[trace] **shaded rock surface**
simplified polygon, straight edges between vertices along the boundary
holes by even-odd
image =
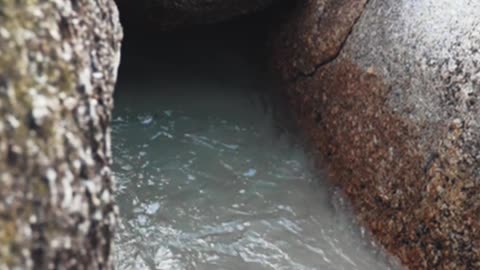
[[[141,19],[145,19],[146,16],[150,23],[161,29],[166,30],[174,29],[179,27],[192,25],[218,22],[226,20],[231,18],[261,10],[271,5],[276,0],[144,0],[140,1],[116,0],[122,10],[129,10],[129,12],[134,13]]]
[[[280,71],[283,78],[288,79],[293,79],[301,75],[308,75],[316,70],[317,65],[330,61],[337,57],[351,30],[353,25],[360,15],[364,7],[367,0],[341,0],[337,1],[315,0],[308,0],[298,5],[291,13],[291,18],[282,30],[279,35],[275,37],[274,48],[276,56],[274,60],[277,60],[276,68]]]
[[[305,130],[318,154],[327,162],[332,179],[342,187],[351,199],[360,219],[386,248],[397,256],[411,269],[480,269],[480,139],[480,50],[480,2],[464,0],[458,1],[369,0],[356,25],[352,19],[357,16],[358,1],[320,1],[308,0],[306,5],[300,5],[276,38],[275,63],[286,84],[301,125]],[[344,6],[349,12],[341,11]]]
[[[110,120],[113,88],[115,81],[122,33],[115,4],[110,0],[74,0],[70,1],[0,0],[0,269],[109,269],[112,232],[116,214],[112,198],[112,179],[110,169]]]

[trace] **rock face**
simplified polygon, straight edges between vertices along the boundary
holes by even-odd
[[[0,0],[0,269],[109,269],[113,225],[117,214],[112,199],[112,186],[109,124],[112,106],[112,95],[116,76],[122,33],[115,4],[110,0],[69,0],[65,1],[43,0]]]
[[[327,163],[333,180],[345,190],[361,220],[384,246],[412,269],[480,269],[480,19],[480,2],[464,0],[457,1],[437,0],[369,0],[361,14],[365,1],[345,0],[307,0],[305,5],[299,5],[281,32],[277,35],[275,52],[276,66],[283,78],[301,126],[305,129],[315,149]]]
[[[181,26],[218,22],[238,16],[251,13],[265,8],[272,4],[275,0],[144,0],[140,1],[116,0],[123,10],[136,10],[137,16],[143,17],[148,16],[152,24],[161,29],[168,30]]]

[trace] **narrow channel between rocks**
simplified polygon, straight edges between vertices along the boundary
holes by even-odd
[[[125,24],[125,38],[116,96],[116,107],[113,120],[113,139],[114,169],[117,180],[116,198],[122,214],[116,241],[115,258],[117,269],[234,269],[396,269],[387,256],[373,244],[365,231],[356,224],[341,193],[329,185],[322,175],[314,172],[302,142],[296,133],[287,104],[267,69],[267,24],[258,15],[221,24],[163,33],[154,29],[143,29]]]

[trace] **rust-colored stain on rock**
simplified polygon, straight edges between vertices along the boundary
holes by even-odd
[[[328,166],[332,181],[343,189],[350,199],[359,219],[383,246],[411,269],[480,269],[480,126],[479,122],[480,70],[479,34],[480,2],[461,0],[455,2],[427,0],[421,1],[407,0],[361,1],[307,0],[297,6],[276,36],[274,50],[274,65],[287,88],[297,118],[319,159]]]
[[[322,67],[312,76],[302,78],[290,84],[288,89],[297,118],[317,154],[328,166],[331,179],[342,188],[351,200],[361,222],[368,227],[379,242],[388,250],[399,257],[401,261],[411,269],[478,269],[480,264],[479,206],[477,201],[480,188],[473,180],[472,171],[466,166],[462,166],[460,148],[454,144],[462,134],[461,124],[456,122],[442,129],[445,139],[428,145],[420,143],[419,126],[399,116],[386,103],[387,87],[376,74],[373,66],[365,71],[350,62],[340,60]]]

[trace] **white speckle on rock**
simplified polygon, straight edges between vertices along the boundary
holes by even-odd
[[[37,216],[35,215],[31,215],[29,219],[30,224],[35,224],[37,221]]]
[[[102,79],[104,76],[102,72],[96,72],[94,73],[93,74],[93,78],[98,79]]]
[[[84,90],[87,95],[92,95],[93,91],[90,79],[91,77],[91,73],[89,69],[82,69],[79,73],[79,84],[83,86]]]
[[[111,195],[109,191],[105,190],[102,192],[101,199],[103,203],[109,203],[111,200]]]
[[[18,128],[20,125],[20,123],[15,116],[11,115],[7,115],[6,118],[7,123],[14,129]]]
[[[4,38],[5,39],[9,39],[10,37],[10,33],[6,28],[2,27],[0,27],[0,37]]]
[[[51,168],[47,170],[46,176],[48,180],[49,181],[54,182],[56,180],[57,176],[57,174],[55,170]]]
[[[32,94],[32,116],[35,123],[40,126],[42,125],[49,114],[48,104],[49,102],[45,96],[36,94]],[[33,90],[32,93],[34,92]]]
[[[78,103],[76,99],[70,96],[70,97],[65,98],[65,100],[63,102],[64,105],[67,110],[73,110]]]

